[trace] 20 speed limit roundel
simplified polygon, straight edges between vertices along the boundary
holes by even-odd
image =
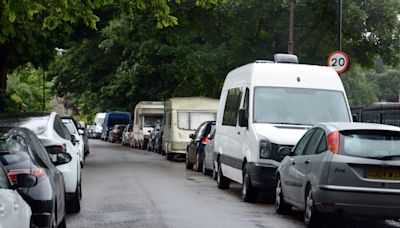
[[[332,67],[338,74],[342,73],[347,70],[347,69],[349,65],[349,59],[346,53],[345,53],[341,51],[335,51],[330,54],[328,58],[328,66]]]

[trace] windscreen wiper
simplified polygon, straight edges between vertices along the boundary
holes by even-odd
[[[369,157],[365,157],[368,158],[372,159],[387,160],[391,160],[396,157],[400,157],[400,153],[399,155],[389,155],[378,157],[371,156]]]

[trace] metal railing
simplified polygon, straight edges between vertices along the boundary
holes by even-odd
[[[359,106],[355,106],[351,107],[351,111],[353,115],[356,115],[359,122],[376,123],[392,125],[396,126],[400,126],[400,104],[377,104],[379,105]]]

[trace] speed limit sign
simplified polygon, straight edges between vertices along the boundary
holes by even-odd
[[[340,74],[347,70],[347,69],[349,65],[349,59],[346,53],[345,53],[341,51],[335,51],[330,54],[328,60],[328,66],[332,67],[338,74]]]

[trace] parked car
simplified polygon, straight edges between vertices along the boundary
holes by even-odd
[[[149,135],[149,140],[147,148],[150,151],[156,152],[155,145],[156,147],[156,139],[157,135],[161,129],[162,123],[162,121],[161,120],[157,120],[154,127],[151,131]]]
[[[127,124],[122,133],[122,137],[121,142],[123,146],[128,146],[129,144],[129,138],[133,128],[133,125],[131,124]]]
[[[107,141],[109,136],[109,133],[116,124],[121,125],[126,125],[131,123],[131,117],[130,113],[126,112],[110,112],[106,113],[103,124],[102,132],[101,137],[102,140]]]
[[[71,157],[68,153],[56,152],[49,155],[45,148],[33,132],[25,128],[0,128],[0,161],[6,170],[9,178],[13,184],[19,184],[18,192],[30,206],[32,210],[32,224],[38,227],[65,227],[65,192],[64,181],[62,173],[58,171],[55,165],[62,165],[71,161]],[[20,175],[26,175],[24,179],[28,179],[32,184],[24,187],[20,182]]]
[[[217,182],[220,189],[228,189],[231,181],[239,182],[242,187],[242,199],[246,202],[255,202],[258,198],[258,194],[262,191],[270,193],[275,190],[275,173],[283,157],[279,152],[279,148],[283,146],[294,146],[304,133],[315,124],[322,122],[351,122],[352,118],[349,108],[344,87],[338,74],[331,67],[298,64],[297,57],[293,55],[280,54],[275,56],[275,62],[259,61],[242,66],[228,73],[222,88],[216,126],[215,146],[217,154],[216,159],[218,174]]]
[[[92,126],[93,126],[92,134],[92,138],[99,139],[100,139],[102,134],[103,130],[104,119],[106,115],[106,113],[97,113],[95,116],[94,121]]]
[[[114,143],[116,141],[121,141],[122,139],[122,133],[124,129],[127,126],[125,125],[114,125],[111,131],[109,132],[108,141]]]
[[[204,149],[205,153],[204,152],[203,166],[202,171],[204,175],[207,175],[211,173],[211,171],[213,175],[213,179],[217,180],[216,179],[217,175],[215,167],[218,164],[214,164],[215,159],[216,155],[215,150],[215,133],[216,135],[215,125],[212,125],[208,140],[208,142],[205,147]]]
[[[395,126],[361,123],[325,123],[317,125],[305,133],[293,150],[286,148],[281,149],[282,154],[289,154],[283,160],[276,173],[276,212],[281,213],[289,213],[292,205],[304,211],[304,221],[306,225],[320,227],[322,222],[326,222],[325,215],[330,214],[353,216],[362,216],[389,219],[394,218],[399,219],[400,213],[400,128]]]
[[[0,199],[2,211],[0,214],[0,226],[5,228],[10,227],[30,227],[31,222],[31,218],[32,212],[30,207],[15,189],[18,188],[27,188],[35,186],[37,184],[31,180],[36,180],[34,176],[26,176],[26,174],[20,174],[15,178],[19,179],[18,183],[15,185],[13,187],[9,181],[8,177],[4,168],[0,161]]]
[[[84,123],[86,122],[82,121],[77,121],[77,123],[79,123],[78,131],[79,129],[83,131],[83,135],[82,135],[84,143],[84,155],[86,156],[90,153],[89,144],[89,126]]]
[[[80,211],[80,201],[82,196],[81,179],[81,169],[80,165],[79,152],[75,147],[72,142],[78,142],[74,135],[70,135],[57,113],[52,112],[50,113],[30,113],[8,114],[0,115],[0,126],[7,127],[25,127],[33,131],[45,147],[49,154],[60,153],[68,153],[72,158],[71,162],[56,166],[58,170],[62,172],[65,184],[67,212],[76,213]]]
[[[77,148],[79,152],[80,164],[83,169],[83,167],[85,162],[84,147],[84,142],[83,135],[84,133],[80,128],[79,131],[75,124],[73,119],[70,117],[69,117],[63,116],[65,117],[61,117],[61,119],[64,125],[67,129],[70,135],[74,135],[75,139],[77,139],[77,141],[72,144]]]
[[[200,172],[201,171],[203,170],[203,164],[205,153],[205,147],[208,143],[211,130],[211,129],[214,124],[215,127],[215,121],[206,121],[199,126],[194,134],[190,134],[191,141],[190,142],[187,147],[186,162],[186,169],[193,169],[194,163],[196,166],[196,171]]]
[[[164,151],[162,149],[162,144],[163,146],[162,141],[163,131],[163,127],[161,124],[160,130],[155,132],[154,141],[154,152],[161,154],[165,155],[164,154]]]
[[[176,97],[168,99],[165,103],[164,112],[163,145],[163,150],[165,151],[167,159],[177,158],[181,158],[185,159],[187,151],[187,146],[190,141],[189,135],[195,132],[195,131],[203,121],[215,120],[218,109],[219,100],[205,97]]]

